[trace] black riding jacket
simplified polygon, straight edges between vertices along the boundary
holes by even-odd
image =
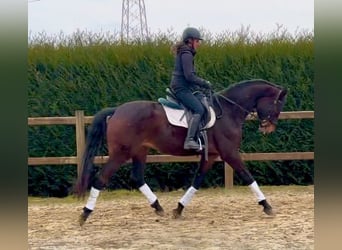
[[[183,45],[179,50],[176,57],[174,70],[172,74],[171,87],[173,91],[177,92],[185,88],[186,89],[195,90],[199,87],[204,87],[207,85],[207,81],[197,76],[195,71],[194,62],[194,58],[196,51],[192,48],[187,45]]]

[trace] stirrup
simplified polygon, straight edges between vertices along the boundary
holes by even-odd
[[[188,150],[189,149],[200,150],[201,147],[200,146],[194,139],[190,139],[190,140],[185,141],[184,145],[184,149]]]

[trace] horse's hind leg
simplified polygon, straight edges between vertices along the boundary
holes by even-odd
[[[126,159],[122,158],[118,158],[114,159],[110,158],[109,159],[98,174],[97,174],[92,182],[92,184],[87,202],[84,208],[79,220],[81,226],[83,225],[95,207],[97,199],[101,190],[103,190],[106,186],[111,176],[119,169],[120,165],[126,161]]]
[[[154,194],[144,179],[144,173],[146,158],[147,153],[147,149],[142,149],[140,153],[132,157],[132,171],[131,178],[136,188],[140,190],[140,191],[147,199],[152,208],[154,208],[157,215],[164,216],[164,211],[159,202],[156,195]]]

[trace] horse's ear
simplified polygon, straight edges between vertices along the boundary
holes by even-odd
[[[284,99],[284,98],[287,94],[287,89],[285,88],[284,87],[281,91],[280,95],[279,96],[280,101],[281,100]]]

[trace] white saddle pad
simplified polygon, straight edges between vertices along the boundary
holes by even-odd
[[[188,124],[186,118],[184,114],[186,112],[183,110],[175,109],[162,105],[163,109],[164,108],[168,121],[173,125],[188,128]],[[214,125],[216,120],[216,116],[214,110],[210,107],[211,118],[209,122],[206,124],[205,128],[209,128],[213,126]]]

